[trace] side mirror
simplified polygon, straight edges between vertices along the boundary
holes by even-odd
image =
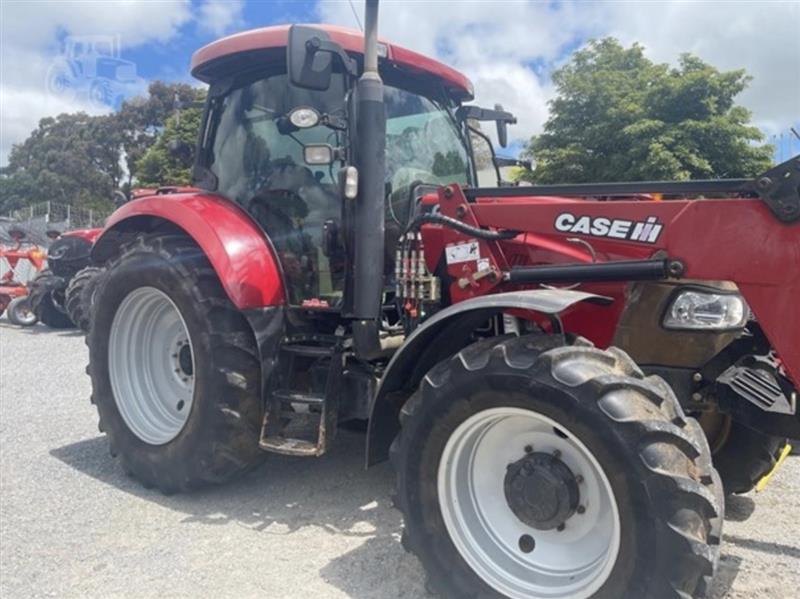
[[[292,25],[289,30],[287,50],[287,70],[291,84],[301,88],[322,91],[329,89],[332,70],[332,56],[330,52],[321,51],[322,42],[329,42],[329,37],[326,32],[312,27],[301,25]]]
[[[509,121],[504,119],[498,119],[496,122],[498,140],[498,144],[503,148],[507,147],[508,140],[507,125]],[[501,104],[495,104],[494,109],[499,112],[504,112]]]
[[[287,71],[291,84],[304,89],[323,91],[329,88],[331,79],[333,56],[338,56],[348,74],[355,76],[357,72],[356,61],[349,57],[342,47],[331,40],[327,32],[313,27],[302,25],[292,25],[289,30],[287,49]]]

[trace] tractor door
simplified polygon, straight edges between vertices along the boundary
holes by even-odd
[[[343,133],[321,125],[299,130],[285,117],[292,109],[302,106],[312,107],[321,114],[344,114],[346,92],[343,77],[334,75],[330,88],[324,91],[311,91],[293,87],[285,74],[262,72],[212,87],[208,133],[210,140],[206,145],[206,168],[216,177],[216,190],[239,204],[255,219],[268,235],[281,261],[287,287],[287,298],[292,305],[313,304],[335,308],[341,304],[344,285],[344,252],[336,238],[336,232],[340,226],[342,204],[335,176],[342,164],[313,166],[304,162],[303,145],[325,143],[337,148],[345,145]]]

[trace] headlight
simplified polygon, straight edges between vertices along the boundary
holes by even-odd
[[[304,157],[305,164],[316,165],[327,165],[332,163],[334,159],[334,150],[329,144],[308,144],[303,147]]]
[[[320,115],[315,109],[308,107],[298,107],[291,111],[288,116],[290,122],[296,127],[302,129],[316,126],[320,120]]]
[[[722,330],[735,329],[744,327],[748,320],[750,311],[743,298],[738,294],[725,294],[686,289],[678,293],[674,298],[663,319],[663,326],[668,329],[689,330]]]

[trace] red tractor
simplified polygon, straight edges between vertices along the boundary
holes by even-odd
[[[0,278],[0,316],[5,312],[9,321],[13,324],[24,326],[31,326],[36,323],[37,319],[30,306],[27,284],[17,279],[16,270],[21,261],[27,261],[35,271],[42,271],[47,254],[35,244],[25,243],[25,232],[19,229],[10,229],[9,234],[14,241],[13,247],[0,246],[0,259],[5,259],[8,269]]]
[[[462,74],[412,51],[376,39],[377,1],[367,1],[366,35],[334,27],[270,27],[218,40],[194,54],[191,72],[210,87],[194,164],[197,191],[139,198],[116,210],[92,250],[93,263],[103,267],[88,340],[94,403],[114,456],[144,484],[171,493],[225,481],[258,465],[265,452],[312,457],[326,453],[344,421],[368,421],[366,463],[391,459],[397,473],[396,503],[405,517],[404,545],[424,563],[432,588],[445,597],[701,597],[708,594],[719,556],[724,493],[706,436],[723,449],[732,435],[750,435],[742,457],[770,468],[784,439],[800,437],[796,384],[800,377],[800,310],[800,162],[794,158],[754,180],[478,188],[470,128],[475,120],[496,121],[501,145],[511,114],[462,104],[472,99],[472,86]]]

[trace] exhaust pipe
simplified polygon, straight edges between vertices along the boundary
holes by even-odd
[[[377,28],[378,22],[378,0],[366,0],[365,24],[364,71],[357,84],[357,162],[359,169],[359,192],[355,209],[354,269],[353,338],[356,351],[362,358],[368,359],[380,353],[379,334],[384,283],[384,244],[385,140],[386,123],[384,110],[383,83],[378,70]]]

